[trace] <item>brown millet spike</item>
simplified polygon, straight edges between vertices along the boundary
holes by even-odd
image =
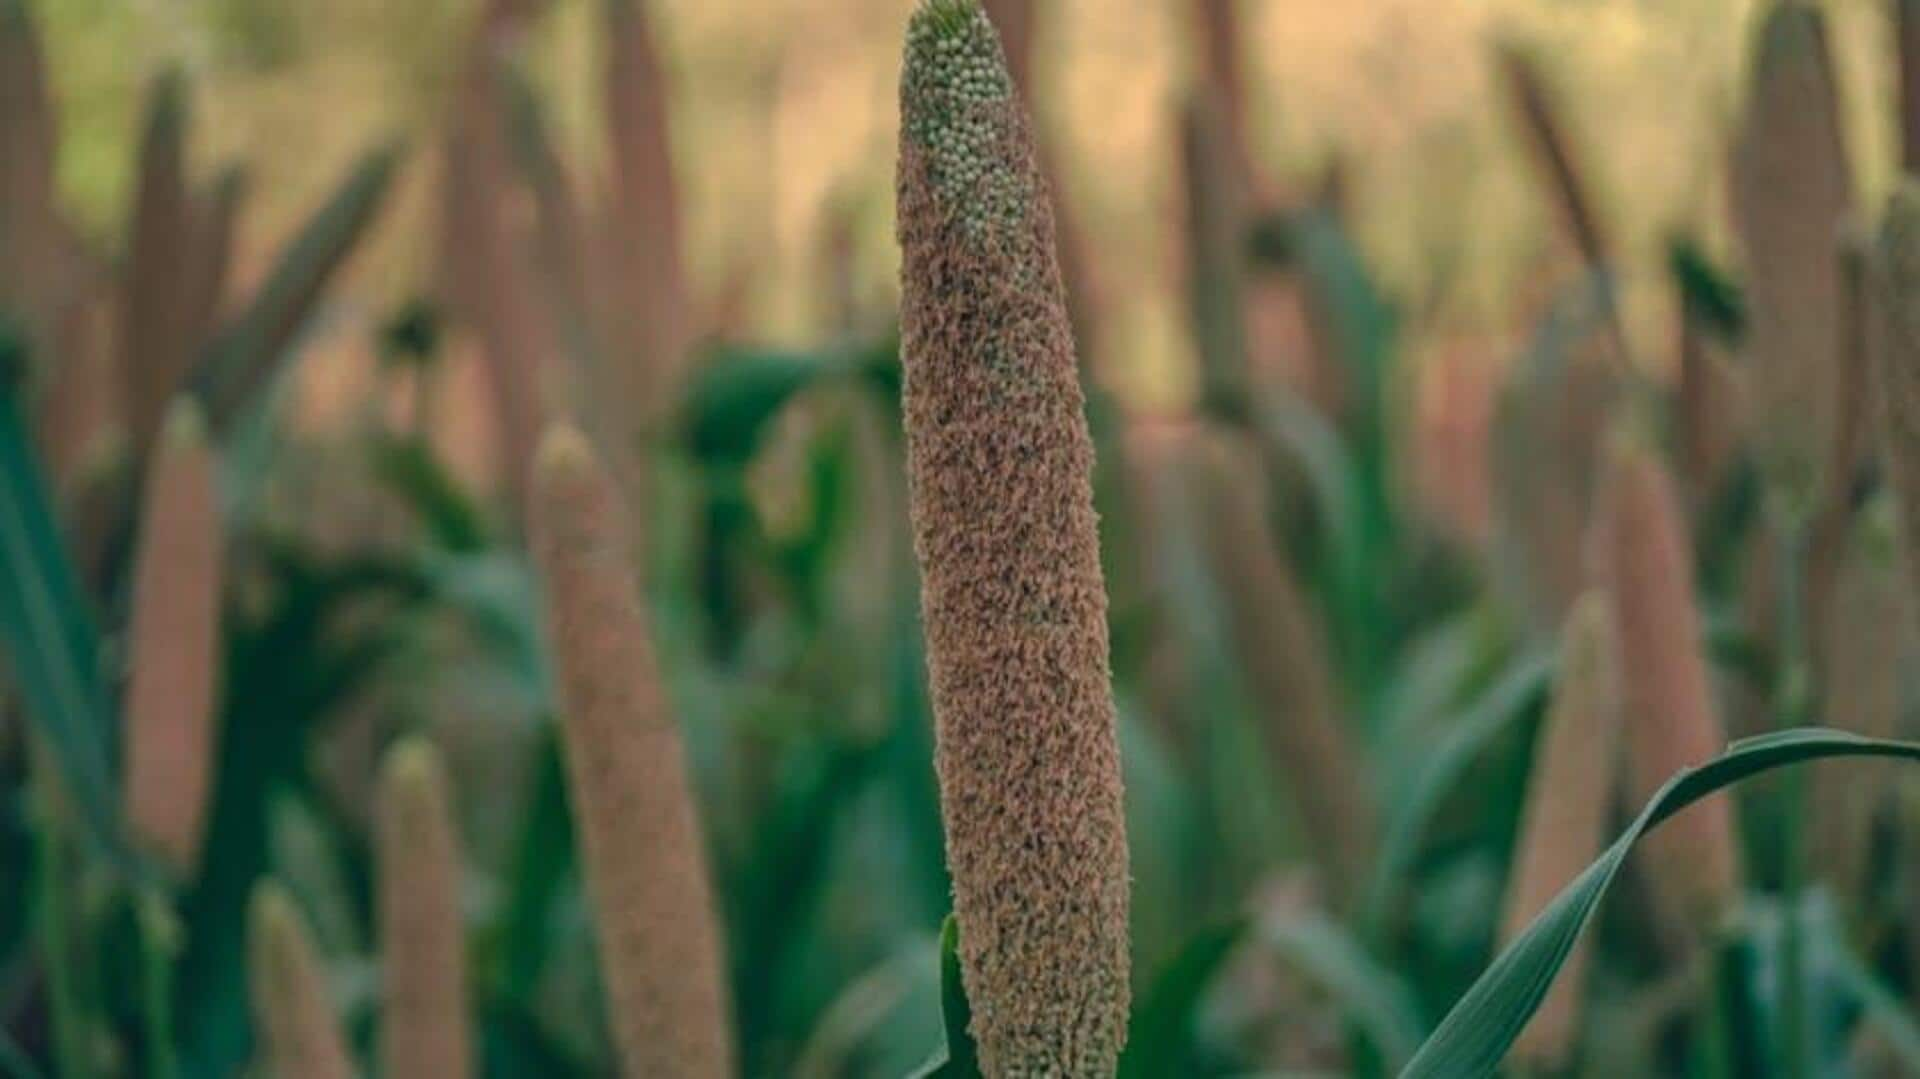
[[[1244,270],[1244,193],[1236,172],[1219,102],[1205,90],[1191,97],[1181,115],[1181,146],[1185,193],[1189,316],[1198,360],[1203,405],[1239,409],[1249,388],[1249,347],[1245,295],[1247,282]]]
[[[687,314],[691,300],[683,251],[681,202],[673,167],[669,85],[646,7],[653,0],[604,0],[605,33],[609,48],[604,86],[615,192],[609,238],[618,237],[617,265],[623,274],[624,291],[619,306],[631,354],[620,357],[629,395],[623,411],[632,424],[658,417],[665,394],[679,374],[692,327]]]
[[[1911,598],[1904,587],[1895,552],[1891,506],[1879,499],[1855,521],[1838,554],[1830,603],[1823,607],[1823,617],[1810,624],[1819,635],[1821,723],[1876,739],[1897,737],[1903,697],[1904,657],[1911,652],[1913,627]],[[1866,888],[1874,819],[1888,792],[1889,772],[1881,762],[1825,762],[1814,765],[1811,809],[1815,824],[1810,849],[1822,880],[1844,899],[1859,899]]]
[[[303,916],[283,886],[268,879],[255,886],[249,913],[250,984],[264,1073],[278,1079],[350,1079],[356,1073],[334,1014],[324,970],[316,954]]]
[[[195,202],[191,243],[183,276],[183,317],[187,340],[191,348],[211,338],[215,332],[228,280],[238,215],[246,190],[246,175],[236,165],[223,172],[210,189]]]
[[[383,767],[378,805],[377,840],[380,953],[383,969],[382,1074],[389,1076],[431,1076],[461,1079],[471,1073],[464,931],[460,902],[461,862],[444,768],[436,750],[424,739],[411,739],[389,751]]]
[[[1635,804],[1646,801],[1676,772],[1719,755],[1726,745],[1700,644],[1691,548],[1671,481],[1651,453],[1628,436],[1616,435],[1609,449],[1609,464],[1597,526],[1603,531],[1598,548],[1604,579],[1614,605],[1625,720],[1629,788]],[[1645,841],[1646,856],[1656,868],[1653,880],[1681,927],[1707,929],[1734,903],[1740,886],[1731,804],[1725,795],[1714,795],[1682,812]]]
[[[553,339],[521,255],[507,205],[511,164],[502,126],[503,93],[492,29],[485,23],[476,29],[455,92],[442,163],[440,256],[444,264],[443,286],[448,307],[475,330],[487,368],[497,434],[499,471],[512,504],[519,506],[536,441],[549,410],[543,373]]]
[[[546,432],[536,458],[529,520],[544,593],[545,622],[559,690],[566,763],[596,923],[613,1027],[625,1075],[705,1078],[732,1075],[733,1063],[723,959],[700,831],[678,728],[667,709],[630,562],[632,549],[615,486],[579,431],[563,424]]]
[[[902,252],[903,405],[943,812],[961,942],[962,968],[984,1071],[990,1076],[1109,1076],[1116,1067],[1128,1017],[1128,868],[1115,714],[1109,681],[1107,622],[1091,488],[1093,457],[1055,250],[1053,215],[994,30],[973,0],[925,0],[908,22],[902,80],[897,232]]]
[[[186,85],[178,71],[160,75],[148,90],[146,125],[141,145],[126,271],[123,278],[119,344],[128,432],[135,459],[143,459],[158,431],[168,402],[180,387],[192,360],[193,342],[187,339],[187,276],[180,271],[183,254],[191,250],[193,215],[184,162],[187,119]]]
[[[1878,318],[1866,276],[1873,236],[1851,220],[1839,235],[1836,247],[1843,285],[1836,373],[1836,421],[1827,455],[1820,498],[1810,523],[1806,558],[1804,611],[1808,626],[1821,627],[1829,621],[1835,591],[1855,525],[1855,477],[1872,461],[1871,372],[1872,325]],[[1816,627],[1811,646],[1816,685],[1827,682],[1830,657]]]
[[[1834,241],[1851,208],[1853,183],[1839,118],[1839,105],[1823,15],[1814,7],[1792,0],[1769,9],[1755,41],[1745,123],[1733,160],[1731,187],[1734,220],[1745,248],[1749,282],[1752,427],[1759,462],[1792,512],[1807,513],[1817,504],[1840,407],[1839,357],[1842,279]]]
[[[28,300],[44,295],[47,256],[59,249],[53,244],[62,230],[56,209],[55,158],[57,154],[57,118],[47,79],[47,64],[32,6],[23,0],[0,0],[0,300],[18,311]]]
[[[1920,578],[1920,183],[1908,179],[1893,193],[1886,210],[1877,258],[1883,333],[1873,354],[1884,456],[1891,484],[1901,508],[1901,545],[1911,593]]]
[[[214,461],[198,406],[184,398],[171,407],[151,465],[137,541],[129,645],[132,672],[125,703],[127,812],[136,835],[182,877],[192,877],[200,861],[214,752],[222,649],[220,630],[222,540]]]
[[[1262,719],[1261,728],[1278,778],[1288,787],[1309,843],[1334,894],[1350,905],[1365,885],[1375,847],[1377,815],[1366,772],[1344,726],[1323,638],[1310,608],[1281,559],[1262,495],[1265,479],[1251,457],[1252,449],[1221,441],[1193,446],[1187,473],[1204,500],[1206,540],[1214,576],[1228,612],[1232,643]]]
[[[1603,850],[1615,795],[1619,744],[1619,685],[1612,615],[1604,592],[1594,591],[1577,600],[1563,631],[1559,672],[1549,711],[1539,734],[1501,933],[1502,941],[1511,941]],[[1525,1074],[1529,1065],[1543,1074],[1559,1074],[1571,1062],[1577,1046],[1587,950],[1583,941],[1576,944],[1561,975],[1510,1051],[1510,1058]]]

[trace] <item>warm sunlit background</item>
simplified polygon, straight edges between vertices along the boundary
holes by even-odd
[[[1308,188],[1332,160],[1346,163],[1358,239],[1384,278],[1422,321],[1497,335],[1513,321],[1512,290],[1562,250],[1489,63],[1493,42],[1518,39],[1546,59],[1625,257],[1630,312],[1642,333],[1664,325],[1658,258],[1668,232],[1693,227],[1726,248],[1719,144],[1737,110],[1737,63],[1750,33],[1751,0],[1268,0],[1242,3],[1256,147],[1277,181]],[[56,0],[41,7],[63,128],[59,182],[79,220],[101,237],[117,236],[127,207],[141,91],[152,71],[175,62],[195,73],[195,171],[243,159],[254,177],[241,251],[263,258],[373,135],[429,132],[439,122],[464,43],[471,3],[265,0]],[[908,0],[666,0],[651,7],[665,56],[692,270],[705,295],[741,296],[742,325],[764,340],[804,340],[827,319],[820,272],[835,217],[852,223],[860,295],[871,311],[887,312],[896,289],[891,217],[897,43]],[[1195,63],[1189,4],[1063,0],[1039,5],[1038,111],[1111,296],[1112,377],[1142,406],[1182,399],[1191,389],[1180,322],[1179,196],[1174,117]],[[528,45],[580,186],[605,159],[597,100],[599,53],[593,4],[562,0]],[[1833,0],[1831,14],[1854,155],[1871,203],[1884,188],[1892,160],[1891,65],[1876,3]],[[433,155],[418,152],[377,237],[357,257],[347,295],[376,310],[431,275]]]

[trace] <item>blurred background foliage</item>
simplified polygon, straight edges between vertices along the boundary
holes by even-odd
[[[1699,230],[1715,252],[1727,249],[1719,142],[1735,116],[1752,0],[1606,3],[1574,0],[1384,0],[1353,6],[1290,2],[1248,4],[1241,24],[1255,149],[1275,174],[1300,187],[1338,163],[1355,203],[1354,238],[1393,293],[1448,333],[1420,341],[1422,352],[1453,336],[1512,336],[1512,299],[1556,255],[1551,213],[1528,177],[1523,144],[1500,101],[1488,42],[1514,36],[1539,52],[1561,87],[1569,130],[1606,146],[1591,162],[1599,196],[1615,221],[1628,307],[1640,332],[1658,333],[1671,300],[1661,285],[1666,238],[1676,229]],[[192,162],[202,172],[244,159],[256,178],[242,249],[260,256],[373,135],[432,132],[449,100],[474,2],[300,4],[283,0],[64,0],[40,4],[62,119],[61,192],[90,233],[112,238],[125,217],[142,88],[157,68],[184,65],[205,120],[196,128]],[[805,340],[831,325],[829,305],[815,286],[824,236],[850,218],[859,293],[873,310],[890,310],[897,262],[890,226],[900,0],[788,0],[752,5],[665,0],[651,12],[666,68],[693,273],[707,292],[740,288],[745,326],[772,340]],[[1198,64],[1193,24],[1181,3],[1152,3],[1118,14],[1106,0],[1059,0],[1038,14],[1037,109],[1066,187],[1114,293],[1114,379],[1131,399],[1177,403],[1194,390],[1182,357],[1177,113]],[[1850,138],[1868,205],[1888,189],[1898,156],[1889,102],[1894,69],[1875,0],[1828,2]],[[584,169],[605,161],[594,75],[605,54],[591,3],[563,2],[537,26],[527,52],[564,154]],[[417,160],[345,294],[371,305],[431,275],[429,161]]]
[[[1246,115],[1223,137],[1195,3],[1038,2],[1032,94],[1090,302],[1081,334],[1096,439],[1135,889],[1136,1075],[1394,1074],[1493,954],[1559,655],[1558,625],[1584,582],[1585,520],[1610,412],[1649,426],[1678,480],[1720,721],[1739,736],[1820,717],[1771,575],[1784,563],[1737,414],[1739,374],[1747,279],[1723,190],[1759,4],[1734,0],[1254,0],[1236,6]],[[70,702],[45,742],[25,734],[43,672],[125,671],[132,491],[145,447],[120,427],[142,403],[24,301],[10,311],[0,457],[7,568],[73,616],[50,633],[7,641],[22,706],[0,715],[0,1060],[57,1061],[62,1075],[151,1074],[157,1028],[187,1075],[234,1075],[253,1054],[241,926],[257,878],[285,880],[310,918],[345,1028],[364,1053],[380,1002],[369,814],[377,756],[402,734],[426,732],[448,759],[464,846],[474,1014],[487,1075],[607,1074],[612,1065],[516,491],[514,391],[580,406],[606,398],[591,362],[638,293],[567,243],[620,223],[605,4],[345,0],[0,0],[39,29],[56,123],[55,203],[104,281],[137,275],[141,162],[175,87],[189,188],[212,193],[240,165],[231,262],[180,383],[207,405],[227,537],[220,734],[204,865],[175,884],[178,958],[160,977],[173,1014],[153,1023],[150,948],[87,783],[106,789],[115,761],[114,700]],[[601,437],[636,509],[648,610],[700,799],[729,957],[736,1036],[748,1075],[902,1076],[941,1039],[938,927],[949,908],[901,460],[892,195],[902,0],[653,1],[642,5],[659,55],[686,272],[685,339]],[[1865,815],[1833,826],[1864,863],[1801,888],[1792,784],[1760,782],[1740,795],[1745,890],[1733,928],[1667,925],[1653,874],[1631,867],[1602,913],[1580,1036],[1584,1074],[1737,1075],[1787,1027],[1807,1032],[1781,1076],[1920,1068],[1913,788],[1873,771]],[[450,253],[443,231],[466,75],[483,18],[510,25],[492,114],[514,167],[502,201],[517,255]],[[1826,2],[1859,205],[1878,205],[1896,177],[1899,145],[1887,3]],[[1891,517],[1877,469],[1848,462],[1835,535],[1873,593],[1896,594]],[[1307,714],[1353,746],[1352,775],[1305,767],[1268,741]],[[1540,126],[1577,151],[1579,202],[1541,170]],[[1545,73],[1546,121],[1529,120],[1500,43]],[[1911,727],[1904,684],[1869,732]],[[458,277],[525,260],[512,286]],[[1320,794],[1351,808],[1310,822],[1301,807]],[[523,323],[463,287],[538,310]],[[1607,834],[1638,807],[1611,799]]]

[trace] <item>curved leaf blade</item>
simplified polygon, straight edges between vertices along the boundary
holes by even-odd
[[[1491,1075],[1543,999],[1575,943],[1637,840],[1663,821],[1714,792],[1769,770],[1829,757],[1887,757],[1920,762],[1920,743],[1871,739],[1829,729],[1800,728],[1738,741],[1718,758],[1674,775],[1654,796],[1623,835],[1565,890],[1502,952],[1457,1003],[1403,1071],[1402,1079],[1477,1077]]]

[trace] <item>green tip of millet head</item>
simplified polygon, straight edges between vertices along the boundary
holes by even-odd
[[[924,0],[910,18],[907,28],[903,103],[920,118],[909,117],[910,133],[933,145],[940,134],[965,138],[968,107],[998,101],[1011,96],[1012,84],[995,28],[976,0]]]
[[[293,948],[297,948],[304,929],[291,895],[283,884],[268,877],[257,883],[250,898],[249,913],[250,931],[261,959],[277,968]]]
[[[972,233],[1019,224],[1035,194],[1021,158],[1027,153],[1013,80],[995,27],[976,0],[923,0],[908,23],[901,83],[902,140],[917,150],[936,198],[955,208]]]
[[[1791,1],[1774,6],[1766,15],[1760,30],[1759,59],[1755,67],[1763,71],[1771,65],[1816,56],[1824,47],[1824,24],[1821,12],[1810,5]]]
[[[390,793],[417,798],[423,792],[432,795],[442,784],[444,772],[438,751],[430,741],[421,736],[410,736],[400,741],[387,751],[382,768],[383,782]]]
[[[204,412],[197,399],[190,395],[181,395],[171,403],[166,414],[162,434],[164,444],[175,447],[193,448],[203,445],[206,440],[206,422]]]
[[[596,467],[596,458],[590,443],[582,431],[572,423],[563,421],[551,424],[541,437],[534,458],[534,472],[537,477],[559,477],[576,476],[590,472]]]
[[[930,34],[942,36],[957,36],[965,31],[970,21],[979,15],[981,10],[977,0],[922,0],[913,15],[911,26],[916,27],[924,26]]]

